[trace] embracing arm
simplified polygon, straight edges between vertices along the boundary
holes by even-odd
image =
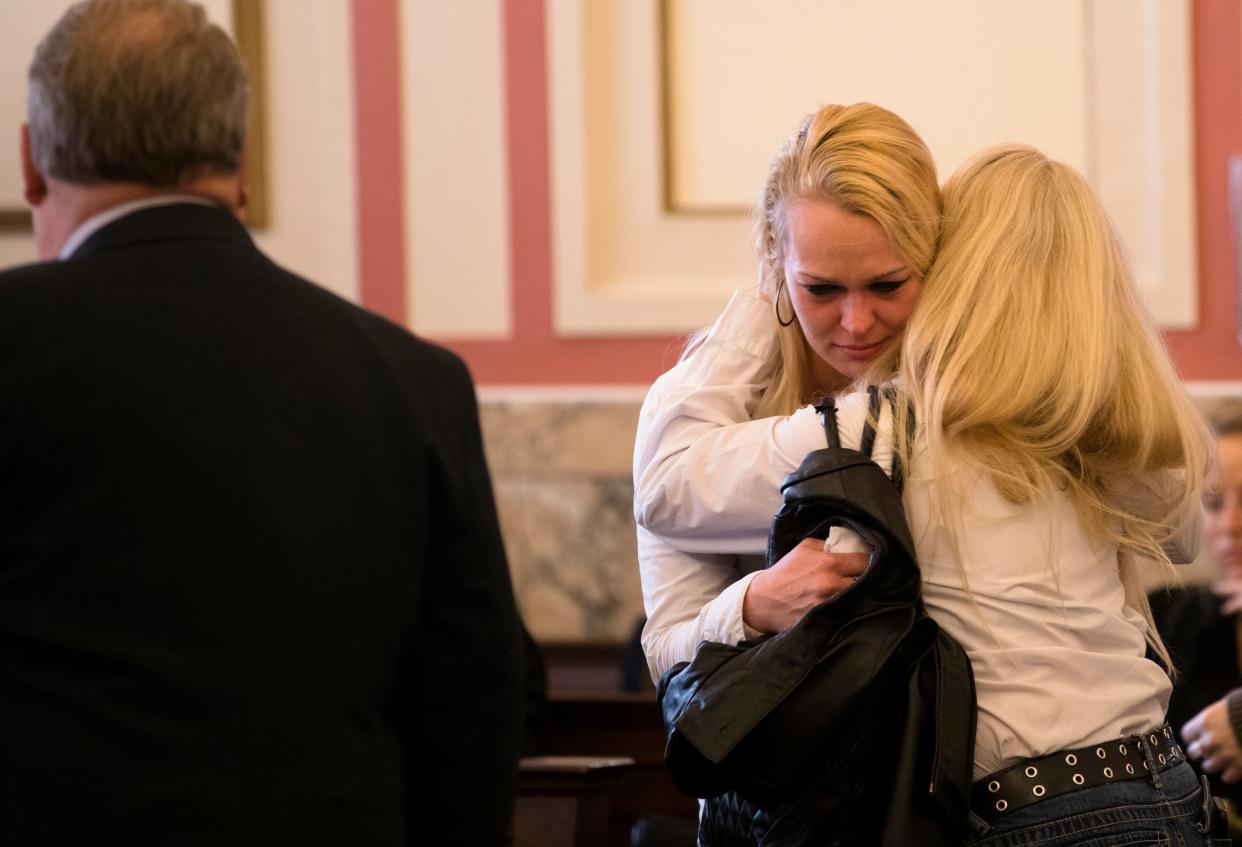
[[[643,649],[654,681],[675,664],[692,659],[699,643],[706,640],[732,644],[760,635],[757,631],[746,629],[742,619],[742,600],[755,573],[744,574],[738,565],[738,556],[687,553],[676,549],[646,529],[638,527],[637,547],[644,604],[647,618],[641,637]]]
[[[697,553],[757,553],[763,551],[771,518],[780,505],[779,485],[809,451],[825,445],[823,432],[813,408],[807,407],[788,417],[749,419],[773,375],[778,345],[777,327],[770,306],[750,290],[736,293],[715,325],[699,345],[653,385],[640,415],[634,458],[635,516],[638,525],[654,532],[678,548]]]
[[[736,557],[707,554],[692,554],[677,550],[646,530],[638,528],[638,556],[647,621],[642,632],[642,646],[654,681],[676,663],[691,660],[701,641],[713,641],[731,644],[791,628],[807,611],[843,589],[866,568],[868,557],[865,553],[825,553],[821,540],[808,538],[769,569],[743,573]]]
[[[751,292],[738,292],[701,344],[652,386],[640,416],[634,459],[635,505],[641,578],[648,619],[642,637],[650,669],[656,679],[673,664],[691,659],[700,641],[735,642],[791,627],[805,612],[840,589],[867,564],[864,553],[826,553],[821,542],[801,544],[770,569],[746,576],[735,566],[739,555],[764,555],[771,519],[781,504],[780,484],[809,451],[827,446],[819,416],[808,406],[791,416],[749,420],[772,375],[778,340],[770,308]],[[843,444],[856,447],[861,436],[865,394],[844,398],[839,423]],[[874,456],[886,468],[891,457],[883,420]]]

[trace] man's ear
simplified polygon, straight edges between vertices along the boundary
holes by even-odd
[[[43,175],[34,164],[31,151],[29,125],[24,122],[21,127],[21,138],[20,147],[22,172],[24,187],[24,197],[31,206],[39,206],[47,197],[48,187]]]

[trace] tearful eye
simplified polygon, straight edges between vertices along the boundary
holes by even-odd
[[[904,286],[908,281],[908,279],[901,279],[903,280],[883,281],[874,283],[869,287],[877,293],[884,294],[890,294],[894,293]]]
[[[802,283],[801,286],[806,293],[815,297],[824,297],[833,295],[838,293],[842,290],[840,286],[827,284]]]

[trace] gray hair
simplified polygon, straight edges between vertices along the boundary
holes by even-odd
[[[186,180],[203,176],[235,173],[239,169],[246,130],[247,82],[238,52],[226,34],[208,20],[201,6],[182,0],[84,0],[71,7],[38,45],[28,73],[28,120],[34,165],[45,175],[80,184],[127,181],[171,188]]]

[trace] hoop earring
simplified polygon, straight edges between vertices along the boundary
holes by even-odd
[[[783,277],[778,286],[774,300],[774,309],[777,321],[783,327],[788,327],[794,323],[796,318],[796,313],[792,315],[787,321],[782,318],[780,314],[779,303],[781,293],[785,290],[785,282]]]

